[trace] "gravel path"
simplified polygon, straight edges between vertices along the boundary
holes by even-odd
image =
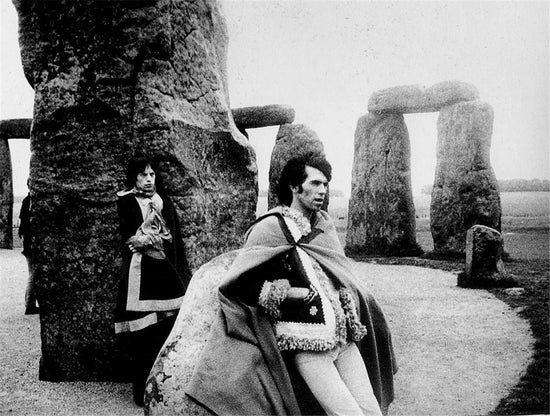
[[[410,266],[396,266],[356,263],[358,275],[365,276],[369,286],[384,309],[391,327],[400,369],[396,377],[396,399],[390,408],[390,415],[474,415],[485,414],[493,409],[501,398],[515,385],[526,368],[532,353],[532,340],[528,323],[502,302],[484,290],[463,289],[456,287],[456,276],[452,273]],[[0,413],[14,415],[142,415],[144,411],[133,404],[129,383],[69,382],[53,383],[38,381],[38,364],[40,356],[39,324],[37,315],[27,316],[23,315],[26,272],[26,263],[19,250],[0,250],[0,384]]]

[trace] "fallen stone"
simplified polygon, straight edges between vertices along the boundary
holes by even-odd
[[[247,107],[232,109],[233,117],[238,130],[245,129],[281,125],[294,123],[295,115],[295,111],[292,107],[284,105],[268,105],[266,106]]]
[[[219,256],[204,265],[196,271],[189,285],[174,326],[150,373],[145,390],[145,409],[147,415],[183,415],[202,416],[211,415],[211,413],[187,397],[185,391],[203,349],[206,344],[212,322],[219,310],[218,293],[218,286],[231,265],[238,251],[234,251]]]
[[[493,118],[493,109],[489,104],[478,101],[471,101],[456,104],[442,109],[437,123],[438,133],[436,172],[432,194],[430,213],[430,223],[435,252],[463,255],[465,251],[466,233],[469,228],[476,224],[488,226],[500,232],[501,220],[501,207],[497,181],[490,162],[490,152]]]
[[[417,85],[412,85],[398,86],[377,91],[372,94],[369,100],[368,111],[374,113],[399,113],[403,114],[408,113],[435,112],[444,107],[465,101],[471,101],[479,98],[479,94],[477,88],[470,84],[459,81],[444,81],[429,87]]]
[[[497,230],[481,225],[474,225],[467,231],[466,248],[466,273],[471,276],[481,271],[491,271],[498,272],[503,270],[502,254],[503,250],[503,240],[501,234]]]
[[[269,175],[268,204],[268,210],[279,204],[275,189],[279,179],[282,170],[289,159],[309,153],[314,153],[325,156],[323,145],[314,131],[305,125],[301,124],[285,124],[280,127],[271,156]],[[328,192],[322,209],[326,210],[329,202],[329,197]]]
[[[352,187],[349,205],[345,250],[347,255],[353,257],[372,254],[401,256],[421,254],[422,251],[416,242],[415,225],[415,213],[412,195],[410,172],[410,145],[408,131],[402,114],[387,114],[377,115],[370,113],[359,119],[355,134],[355,145],[352,175]]]
[[[503,240],[500,232],[487,226],[479,225],[474,225],[467,231],[466,242],[466,260],[465,273],[458,275],[458,285],[462,287],[492,287],[513,286],[515,282],[505,271],[502,259],[503,247]]]

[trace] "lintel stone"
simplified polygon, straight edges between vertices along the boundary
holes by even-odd
[[[32,122],[32,119],[7,119],[5,120],[0,120],[0,138],[8,139],[11,138],[22,138],[29,139],[30,135],[30,130]]]
[[[256,128],[294,123],[295,115],[295,111],[292,107],[284,105],[273,104],[273,105],[246,107],[232,109],[233,116],[236,126],[240,129]]]
[[[475,86],[461,81],[444,81],[428,87],[417,85],[407,85],[394,87],[377,91],[372,94],[369,100],[368,111],[374,113],[399,113],[403,114],[408,113],[436,112],[444,107],[465,101],[473,101],[479,99],[479,92]]]

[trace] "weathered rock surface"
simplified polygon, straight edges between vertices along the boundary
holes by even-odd
[[[417,85],[412,85],[398,86],[377,91],[372,94],[369,100],[368,111],[374,113],[399,113],[403,114],[408,113],[431,112],[438,111],[444,107],[461,102],[475,100],[479,98],[479,94],[476,86],[459,81],[444,81],[429,87]]]
[[[467,231],[466,240],[466,263],[464,273],[460,274],[458,278],[458,285],[462,287],[481,287],[512,286],[515,282],[505,271],[502,259],[503,247],[504,243],[501,233],[492,228],[481,225],[474,225]]]
[[[13,194],[12,171],[11,159],[9,145],[8,141],[1,136],[0,137],[0,248],[7,249],[12,249],[13,247],[12,215],[13,211]]]
[[[437,163],[430,212],[430,222],[435,251],[464,254],[467,230],[475,224],[484,225],[500,231],[501,221],[501,208],[497,181],[490,163],[490,150],[493,120],[493,110],[489,104],[477,101],[459,103],[441,110],[438,121]]]
[[[207,341],[213,319],[219,311],[218,292],[218,286],[236,256],[237,250],[219,256],[204,265],[194,274],[189,286],[173,329],[157,359],[152,369],[146,386],[145,399],[145,410],[147,415],[211,415],[208,411],[191,400],[186,396],[185,391],[203,349]]]
[[[317,134],[307,126],[302,124],[285,124],[280,127],[272,153],[271,157],[269,173],[268,210],[279,204],[275,189],[282,171],[288,160],[308,153],[314,153],[325,156],[323,144],[319,139]],[[328,191],[322,209],[326,210],[329,202],[329,193]]]
[[[354,160],[352,174],[352,187],[348,213],[348,223],[345,250],[349,256],[355,256],[375,254],[390,255],[412,255],[422,252],[416,242],[415,227],[415,218],[410,175],[410,151],[409,134],[402,115],[398,114],[375,115],[370,113],[359,119],[355,134]]]
[[[239,246],[241,236],[255,216],[257,193],[256,165],[253,150],[234,124],[228,102],[226,67],[227,33],[218,3],[212,0],[186,1],[99,1],[77,2],[58,1],[38,2],[15,0],[19,18],[21,53],[25,74],[35,91],[34,119],[31,135],[33,154],[30,167],[31,191],[34,201],[31,218],[36,237],[33,252],[37,264],[36,281],[40,306],[42,352],[40,378],[44,380],[91,380],[119,378],[113,330],[113,311],[118,286],[119,246],[116,193],[123,185],[124,168],[130,156],[137,151],[149,152],[159,163],[159,172],[169,195],[175,203],[190,263],[194,269],[220,253]]]
[[[288,124],[294,123],[295,115],[295,111],[292,107],[284,105],[268,105],[262,106],[247,107],[232,109],[233,116],[236,126],[240,129],[246,129]]]

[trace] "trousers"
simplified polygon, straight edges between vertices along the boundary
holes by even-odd
[[[327,415],[383,416],[371,385],[366,368],[355,342],[350,342],[343,346],[322,352],[310,351],[297,352],[294,356],[294,361],[296,368]]]
[[[143,329],[129,334],[130,352],[133,370],[132,379],[132,387],[134,400],[136,404],[143,406],[146,381],[157,357],[173,326],[177,315],[175,315]]]

